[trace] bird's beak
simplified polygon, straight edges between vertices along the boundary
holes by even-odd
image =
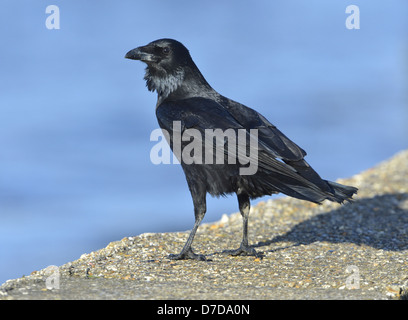
[[[155,57],[152,53],[148,52],[148,50],[147,46],[143,46],[145,47],[138,47],[134,49],[133,49],[126,53],[125,58],[135,60],[140,60],[144,62],[152,62],[156,61]]]

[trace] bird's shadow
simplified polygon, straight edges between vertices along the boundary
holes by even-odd
[[[320,241],[335,243],[353,243],[357,245],[367,245],[377,249],[392,251],[400,251],[408,249],[408,193],[394,193],[356,200],[352,203],[331,211],[319,214],[294,226],[291,230],[284,234],[254,244],[252,247],[271,252],[282,250],[289,247],[301,245],[305,245]],[[291,242],[294,244],[281,247],[268,249],[264,248],[280,242]]]

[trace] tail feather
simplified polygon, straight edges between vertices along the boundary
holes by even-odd
[[[341,203],[345,201],[352,202],[352,198],[355,193],[357,193],[357,188],[350,186],[343,185],[335,182],[329,181],[322,179],[314,169],[303,159],[296,161],[284,161],[289,165],[296,170],[299,175],[306,180],[314,185],[314,187],[305,189],[302,185],[299,189],[303,189],[301,193],[314,202],[319,203],[326,199],[336,202]]]
[[[357,188],[322,179],[316,171],[303,159],[295,161],[284,160],[281,162],[262,153],[261,152],[260,163],[262,175],[258,174],[256,183],[254,180],[253,185],[262,185],[262,193],[256,192],[250,197],[259,197],[259,194],[271,194],[277,191],[296,198],[313,202],[319,204],[325,200],[341,203],[345,201],[352,202],[352,197],[357,192]]]
[[[334,194],[333,195],[334,199],[333,200],[329,198],[329,200],[335,201],[341,203],[345,201],[351,202],[353,201],[352,199],[353,195],[357,193],[358,189],[354,187],[350,186],[343,185],[335,182],[330,181],[326,181],[332,188],[334,190]]]

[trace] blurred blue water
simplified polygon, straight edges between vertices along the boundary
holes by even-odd
[[[128,50],[161,37],[177,38],[188,47],[195,61],[211,85],[224,95],[257,109],[308,152],[308,160],[326,180],[351,176],[408,147],[408,3],[404,1],[353,1],[360,9],[361,30],[345,29],[345,9],[350,1],[236,1],[232,2],[152,1],[40,1],[8,0],[1,3],[0,22],[1,47],[0,54],[0,283],[52,264],[59,265],[79,257],[82,253],[96,250],[117,239],[146,232],[185,230],[193,225],[192,204],[181,168],[176,165],[152,165],[148,155],[154,143],[149,141],[150,132],[157,127],[154,111],[156,96],[146,90],[143,79],[144,65],[122,58]],[[209,199],[206,222],[220,219],[222,213],[237,212],[236,198]],[[61,15],[60,30],[47,30],[45,8],[51,4],[59,5]]]

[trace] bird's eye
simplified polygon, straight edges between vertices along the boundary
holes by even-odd
[[[170,52],[170,48],[168,47],[163,47],[162,51],[164,54],[168,54]]]

